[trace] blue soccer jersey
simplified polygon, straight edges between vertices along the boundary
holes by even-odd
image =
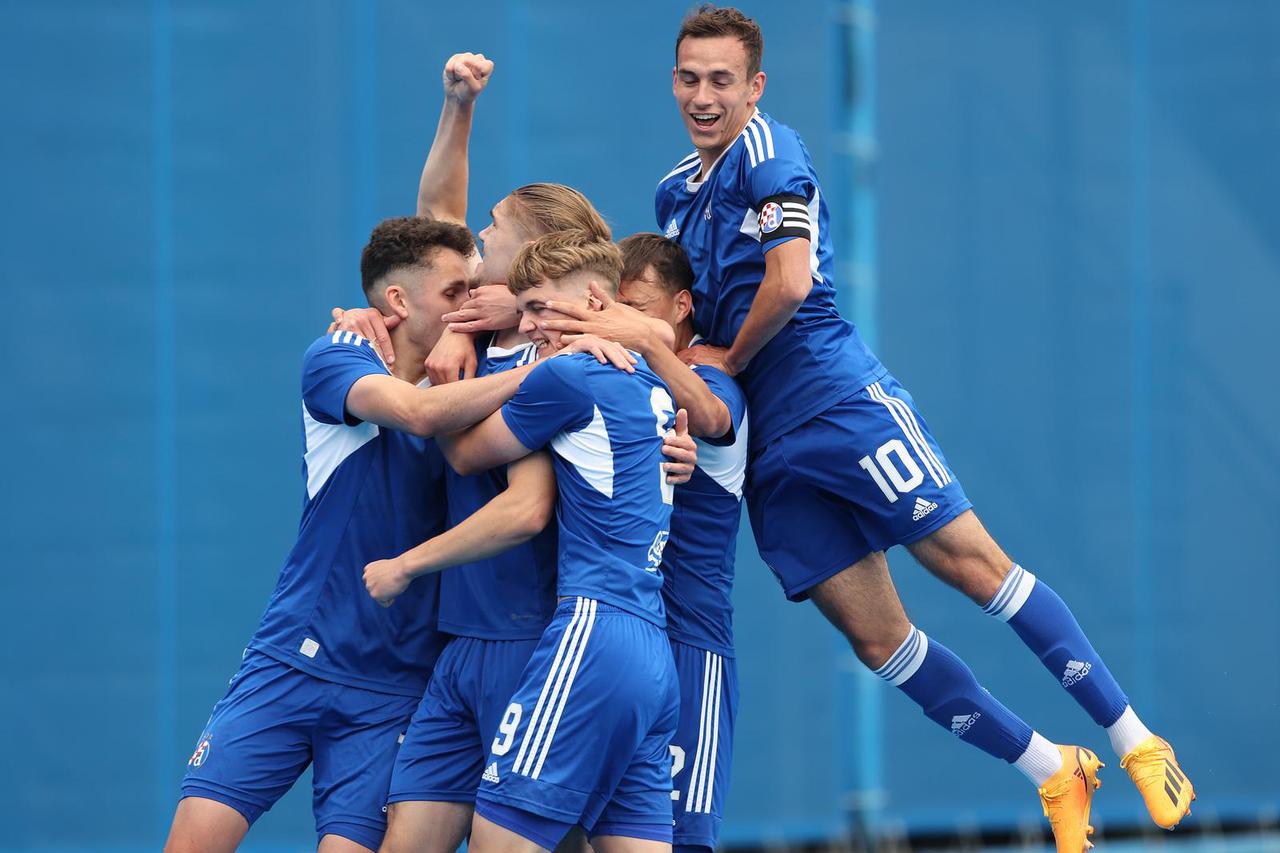
[[[305,353],[302,375],[305,501],[298,537],[281,570],[275,590],[249,646],[312,676],[346,685],[407,696],[421,695],[443,642],[437,630],[438,576],[418,577],[390,608],[382,608],[370,597],[363,584],[363,567],[372,560],[393,557],[441,532],[445,520],[444,461],[434,442],[358,420],[347,412],[345,402],[351,386],[363,376],[389,372],[368,341],[351,332],[339,332],[318,339]]]
[[[529,541],[487,559],[461,565],[440,574],[440,629],[447,634],[481,639],[502,640],[538,640],[557,606],[555,589],[557,545],[556,525],[550,525]],[[459,524],[507,488],[506,468],[497,468],[472,476],[460,476],[446,466],[449,525]],[[490,375],[535,361],[536,345],[529,343],[510,349],[488,346],[477,370],[477,376]]]
[[[686,250],[696,277],[693,290],[695,327],[715,346],[731,347],[749,310],[765,271],[765,252],[800,236],[810,240],[811,292],[789,322],[757,354],[738,376],[753,410],[751,446],[758,448],[883,376],[884,368],[860,339],[854,326],[839,315],[835,303],[834,269],[828,210],[807,151],[796,132],[757,111],[737,138],[712,166],[705,180],[697,180],[702,166],[696,153],[685,158],[658,185],[654,200],[659,228]]]
[[[668,536],[673,493],[663,471],[662,436],[674,423],[673,402],[668,389],[641,358],[632,374],[599,363],[587,353],[552,358],[532,372],[501,411],[508,427],[523,445],[533,451],[549,446],[553,454],[559,492],[557,510],[559,532],[558,595],[593,598],[664,627],[665,623],[660,565]]]
[[[661,566],[664,577],[663,595],[667,609],[668,633],[672,639],[726,656],[733,656],[732,603],[736,545],[746,465],[748,433],[746,400],[741,389],[728,375],[713,367],[698,364],[693,369],[730,411],[732,429],[718,440],[697,440],[698,463],[689,482],[676,487],[670,537]]]

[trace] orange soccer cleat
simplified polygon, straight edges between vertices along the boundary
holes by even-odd
[[[1088,824],[1093,791],[1101,786],[1096,774],[1103,765],[1093,752],[1083,747],[1058,745],[1064,765],[1039,790],[1044,813],[1051,823],[1058,853],[1081,853],[1094,845],[1088,839],[1094,828]]]
[[[1190,804],[1195,798],[1194,789],[1190,780],[1180,769],[1173,751],[1168,742],[1156,736],[1151,736],[1123,756],[1120,766],[1126,770],[1138,788],[1154,822],[1165,829],[1173,829],[1190,811]]]

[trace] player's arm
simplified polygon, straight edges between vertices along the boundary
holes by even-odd
[[[666,323],[647,316],[632,307],[618,303],[593,281],[590,290],[600,306],[600,310],[591,310],[582,305],[554,300],[547,302],[548,308],[565,315],[565,319],[549,319],[542,323],[544,328],[568,333],[566,340],[585,333],[616,341],[642,355],[651,368],[669,387],[678,408],[687,409],[689,434],[702,438],[718,438],[725,435],[732,427],[730,412],[724,403],[693,370],[679,359],[672,349],[671,327]]]
[[[765,275],[758,288],[750,309],[732,345],[724,356],[724,366],[730,375],[737,375],[750,361],[791,319],[810,293],[813,283],[810,270],[810,241],[803,237],[796,237],[765,248]]]
[[[487,84],[493,70],[493,63],[482,54],[458,53],[450,57],[443,70],[444,100],[435,136],[420,177],[417,202],[417,215],[465,223],[469,173],[468,149],[476,98]]]
[[[495,555],[530,539],[544,529],[552,517],[556,498],[556,484],[553,466],[548,453],[538,452],[512,463],[507,469],[508,487],[462,522],[414,548],[394,558],[372,562],[365,567],[364,578],[369,594],[383,606],[388,606],[418,576]]]
[[[472,427],[449,435],[439,436],[437,442],[448,463],[459,475],[470,476],[519,459],[531,453],[534,449],[524,445],[511,430],[501,412],[496,411]]]
[[[387,374],[373,374],[362,377],[352,385],[346,399],[346,409],[353,417],[389,428],[428,437],[456,431],[475,424],[494,412],[515,393],[520,383],[537,365],[528,365],[492,375],[439,386],[421,388]]]

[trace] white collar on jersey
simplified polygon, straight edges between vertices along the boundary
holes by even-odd
[[[731,144],[725,148],[706,172],[706,176],[698,180],[698,176],[702,174],[702,169],[698,170],[693,177],[686,179],[685,184],[688,191],[697,192],[718,166],[727,153],[744,137],[741,131]],[[761,113],[757,107],[748,119],[748,123]]]

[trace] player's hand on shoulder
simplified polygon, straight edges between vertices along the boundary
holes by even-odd
[[[394,363],[395,357],[389,334],[399,323],[401,319],[398,315],[384,316],[376,309],[371,307],[350,309],[335,308],[331,310],[332,321],[327,330],[329,334],[339,331],[351,331],[369,340],[388,367]]]
[[[667,483],[678,485],[688,482],[696,466],[697,460],[696,444],[693,438],[689,435],[687,411],[682,408],[677,411],[675,428],[665,433],[663,452],[671,461],[663,463],[663,468],[667,474]]]
[[[582,353],[588,353],[594,356],[600,364],[610,364],[629,373],[633,373],[637,360],[622,344],[591,335],[566,335],[561,338],[566,344],[552,357]]]
[[[461,379],[474,378],[477,368],[477,360],[474,342],[470,335],[457,333],[446,327],[425,361],[426,371],[432,385],[441,385]]]
[[[389,560],[377,560],[366,565],[363,575],[366,588],[371,597],[383,607],[388,607],[407,589],[412,579],[396,557]]]
[[[695,365],[706,365],[714,367],[731,376],[736,376],[736,371],[731,369],[728,360],[728,349],[707,344],[698,344],[678,352],[677,355],[683,363],[691,367]]]
[[[493,61],[488,59],[481,53],[455,53],[446,63],[443,74],[445,96],[461,104],[471,103],[486,86],[491,76],[494,66]]]
[[[497,331],[519,326],[520,315],[515,297],[505,285],[492,284],[475,287],[471,290],[468,299],[458,309],[443,316],[444,321],[450,324],[450,329],[455,332],[473,333],[485,331]]]

